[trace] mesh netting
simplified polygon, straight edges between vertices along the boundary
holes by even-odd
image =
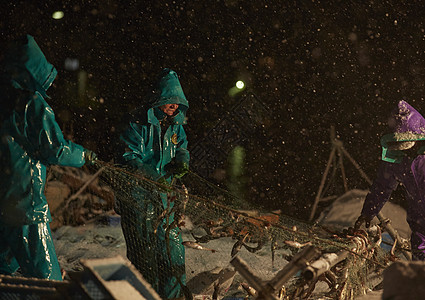
[[[338,297],[342,299],[348,298],[372,288],[371,276],[378,276],[390,259],[390,255],[383,252],[379,246],[381,234],[373,235],[365,232],[359,236],[347,236],[323,227],[305,222],[280,213],[266,212],[252,206],[244,207],[243,202],[222,189],[218,188],[191,172],[180,181],[174,181],[171,187],[162,185],[145,178],[140,174],[126,167],[97,162],[94,167],[103,168],[99,178],[102,182],[113,189],[115,196],[115,209],[121,216],[121,223],[127,246],[127,255],[129,259],[161,296],[173,294],[190,298],[200,284],[190,284],[194,276],[203,272],[211,271],[215,267],[227,267],[233,256],[240,255],[264,283],[270,280],[302,249],[308,245],[314,246],[319,252],[318,260],[323,253],[345,253],[336,265],[332,265],[318,278],[305,278],[300,272],[285,284],[285,296],[290,298],[297,296],[307,297],[312,294],[317,282],[323,281],[327,286],[323,293],[331,299]],[[232,293],[246,296],[248,292],[239,288]],[[185,259],[194,263],[185,265]],[[241,282],[246,280],[240,277]]]

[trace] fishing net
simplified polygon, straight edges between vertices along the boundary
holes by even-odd
[[[380,226],[376,226],[375,230],[353,234],[344,234],[322,226],[305,222],[278,212],[268,212],[252,204],[246,204],[236,197],[192,172],[168,186],[149,180],[136,171],[123,166],[97,161],[93,167],[99,171],[99,180],[112,189],[115,197],[115,209],[121,216],[121,224],[127,245],[131,250],[126,253],[130,260],[155,289],[169,295],[180,285],[185,298],[190,298],[198,294],[221,295],[240,297],[256,293],[246,287],[246,279],[233,269],[230,263],[235,257],[239,257],[245,261],[261,284],[268,283],[281,270],[307,247],[315,247],[316,253],[305,265],[292,265],[298,271],[283,284],[284,288],[271,292],[281,294],[282,299],[292,299],[298,297],[307,299],[318,293],[330,299],[348,299],[371,289],[376,282],[369,278],[379,278],[381,272],[395,256],[385,252],[379,247],[381,232]],[[323,267],[317,267],[306,276],[305,268],[315,266],[314,262],[324,262]],[[224,280],[224,270],[231,270],[230,280]],[[200,275],[209,274],[210,286],[207,280]],[[336,258],[328,260],[327,255],[334,253]]]

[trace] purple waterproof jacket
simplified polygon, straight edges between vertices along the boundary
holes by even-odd
[[[407,211],[407,220],[412,229],[425,231],[425,155],[419,154],[413,159],[403,155],[403,151],[399,151],[399,159],[393,163],[383,160],[379,167],[377,177],[370,189],[369,193],[366,197],[361,214],[369,218],[376,216],[390,197],[392,193],[400,183],[404,186],[407,193],[408,208]],[[395,121],[394,128],[393,141],[400,141],[396,136],[404,136],[403,141],[410,140],[410,141],[421,140],[425,139],[425,121],[424,117],[405,101],[400,101],[393,116]],[[421,148],[420,153],[423,153]]]

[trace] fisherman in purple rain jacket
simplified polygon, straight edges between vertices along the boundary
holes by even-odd
[[[405,188],[407,195],[408,206],[407,211],[407,221],[412,232],[411,237],[412,260],[425,260],[425,141],[425,120],[423,116],[405,101],[400,101],[389,120],[389,125],[393,133],[385,135],[381,138],[382,152],[382,160],[379,167],[377,177],[370,189],[363,206],[361,213],[354,226],[355,230],[359,229],[364,222],[368,228],[371,221],[380,211],[400,182]]]

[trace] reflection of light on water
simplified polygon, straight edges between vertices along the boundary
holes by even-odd
[[[65,16],[64,15],[63,11],[56,11],[52,14],[52,18],[54,19],[58,19],[56,20],[61,19]]]

